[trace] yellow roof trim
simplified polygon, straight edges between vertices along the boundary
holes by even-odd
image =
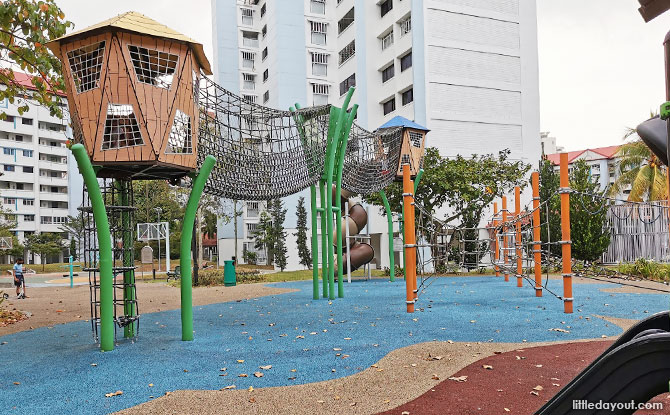
[[[193,51],[197,60],[200,65],[203,72],[208,75],[212,75],[211,65],[206,56],[202,44],[194,40],[140,13],[131,11],[117,16],[81,30],[74,32],[53,40],[46,44],[57,56],[60,55],[60,44],[66,39],[70,38],[98,29],[102,29],[108,27],[115,28],[147,35],[178,40],[189,44]]]

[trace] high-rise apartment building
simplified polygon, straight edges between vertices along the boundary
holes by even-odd
[[[48,109],[31,103],[27,112],[19,114],[17,105],[9,103],[6,99],[0,102],[0,110],[6,113],[7,117],[0,121],[0,162],[1,166],[0,187],[0,198],[4,212],[16,219],[17,225],[14,232],[22,243],[29,234],[47,232],[62,233],[61,226],[65,223],[70,212],[68,189],[73,189],[78,186],[70,186],[70,176],[68,170],[68,151],[66,147],[66,135],[67,123],[56,117],[51,116]],[[30,89],[32,86],[29,75],[16,72],[15,79]],[[40,263],[39,255],[28,253],[27,263]],[[63,260],[62,253],[49,260]],[[63,97],[63,107],[66,102]]]
[[[340,106],[349,87],[356,86],[353,102],[359,104],[357,123],[372,131],[399,114],[429,128],[427,146],[437,147],[444,156],[482,154],[511,149],[511,158],[536,165],[541,153],[539,122],[539,102],[536,0],[309,0],[291,1],[269,0],[212,0],[215,74],[217,83],[257,104],[286,109],[298,102],[304,106],[329,103]],[[384,232],[384,222],[371,223],[371,233]]]

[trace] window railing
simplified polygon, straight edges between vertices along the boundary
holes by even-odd
[[[393,32],[391,31],[381,39],[382,46],[382,50],[384,50],[388,48],[393,45],[394,41],[394,39]]]
[[[401,37],[411,32],[412,25],[411,22],[411,17],[409,17],[401,22],[400,23],[400,29]]]

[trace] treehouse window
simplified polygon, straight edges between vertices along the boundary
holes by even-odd
[[[189,116],[180,110],[177,110],[168,141],[168,145],[166,149],[166,154],[193,154],[192,145],[191,121]]]
[[[102,41],[68,52],[68,60],[77,93],[85,92],[97,88],[99,83],[105,48],[105,42]]]
[[[411,131],[410,130],[409,135],[410,141],[413,147],[420,148],[422,143],[423,138],[423,134],[417,132]]]
[[[156,86],[165,89],[169,89],[172,83],[178,62],[178,55],[151,49],[130,45],[128,47],[137,78],[139,82]]]
[[[103,137],[102,150],[116,149],[141,145],[145,144],[144,143],[132,105],[124,104],[114,104],[110,103],[108,106]]]

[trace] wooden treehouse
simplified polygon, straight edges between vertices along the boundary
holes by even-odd
[[[98,177],[136,178],[141,179],[173,179],[181,177],[196,169],[198,145],[198,88],[200,73],[211,75],[211,69],[201,44],[139,13],[129,12],[84,29],[67,35],[46,44],[63,63],[69,107],[75,142],[83,143],[94,165],[99,166]]]
[[[402,181],[403,172],[401,167],[405,164],[410,164],[410,174],[412,179],[415,178],[419,171],[422,167],[426,135],[430,130],[420,125],[401,116],[396,116],[380,127],[380,129],[398,127],[403,127],[402,138],[402,142],[400,148],[400,155],[396,175],[396,180]]]

